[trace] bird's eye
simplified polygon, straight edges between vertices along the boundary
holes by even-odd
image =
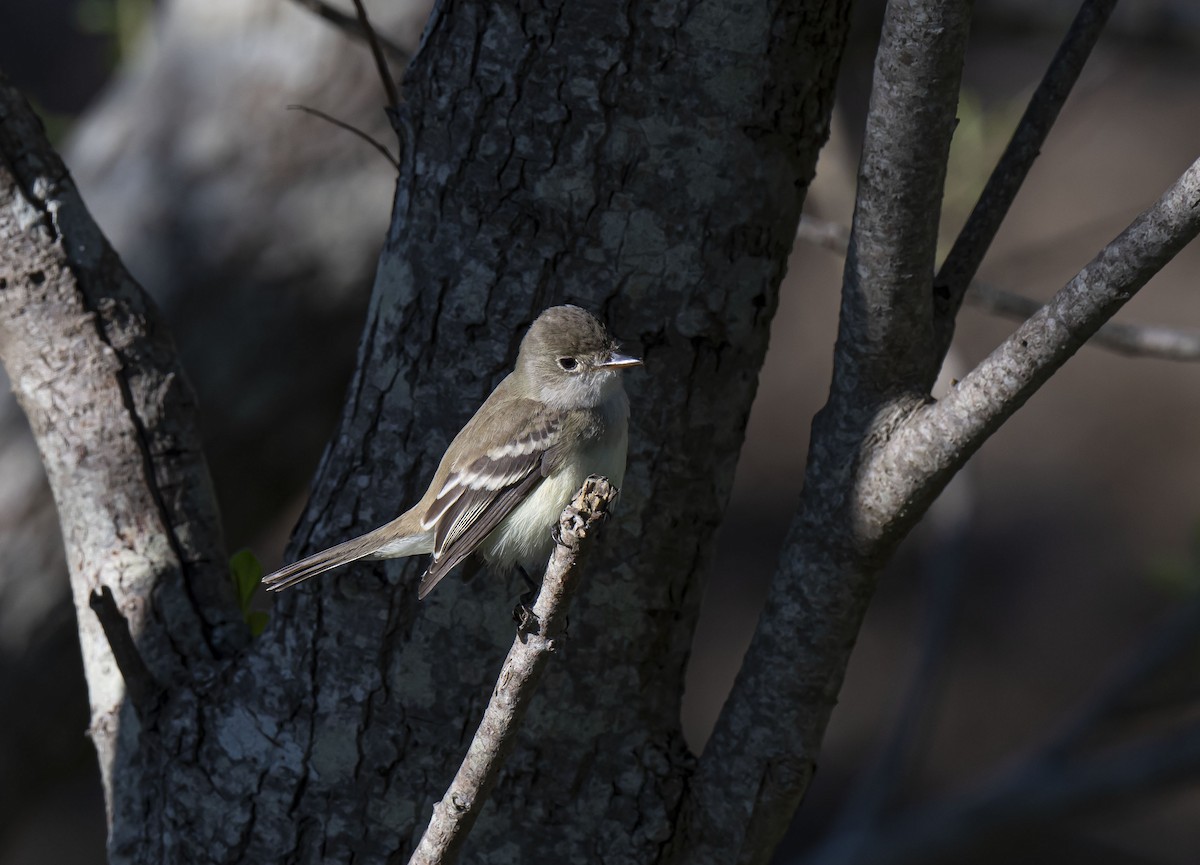
[[[573,371],[578,367],[578,362],[576,358],[568,356],[557,358],[558,365],[565,371]]]

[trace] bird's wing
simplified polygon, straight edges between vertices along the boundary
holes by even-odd
[[[547,413],[531,415],[522,412],[511,412],[508,417],[521,417],[524,421],[511,437],[500,437],[504,444],[495,446],[484,455],[450,474],[422,519],[422,529],[434,530],[434,548],[431,562],[418,590],[419,597],[424,598],[442,577],[469,555],[529,494],[555,467],[562,430],[562,416]]]

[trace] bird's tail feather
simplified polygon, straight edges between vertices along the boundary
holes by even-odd
[[[420,535],[411,537],[389,538],[386,530],[394,526],[394,522],[355,538],[316,553],[278,570],[263,579],[263,586],[270,591],[279,591],[330,570],[358,560],[372,558],[390,558],[429,552],[432,548],[431,539]]]
[[[378,548],[379,544],[371,538],[371,533],[367,534],[323,550],[282,568],[264,578],[263,585],[269,591],[279,591],[342,565],[367,557]]]

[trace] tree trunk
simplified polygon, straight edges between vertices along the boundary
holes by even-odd
[[[679,809],[692,764],[680,735],[679,702],[701,578],[727,497],[802,199],[827,130],[835,74],[846,27],[846,3],[625,5],[620,8],[525,8],[448,1],[436,12],[408,78],[401,118],[402,164],[393,219],[341,428],[323,463],[297,548],[310,549],[383,522],[420,494],[448,440],[512,363],[518,338],[538,310],[566,300],[597,310],[648,366],[633,378],[630,467],[620,507],[572,616],[569,649],[547,676],[522,738],[467,846],[470,862],[668,862],[679,841]],[[519,588],[491,578],[448,582],[424,605],[414,597],[418,562],[352,568],[282,597],[267,630],[247,651],[204,645],[201,630],[173,631],[156,604],[144,607],[148,633],[170,633],[187,664],[155,671],[164,693],[136,718],[127,707],[104,755],[111,817],[112,862],[397,861],[406,856],[456,767],[512,633],[508,612]],[[166,600],[183,589],[169,580],[157,586]]]

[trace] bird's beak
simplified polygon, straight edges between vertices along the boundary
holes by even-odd
[[[612,352],[608,358],[599,365],[601,368],[620,369],[639,366],[643,363],[641,359]]]

